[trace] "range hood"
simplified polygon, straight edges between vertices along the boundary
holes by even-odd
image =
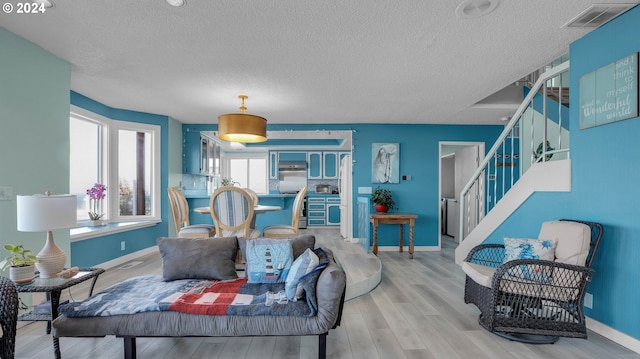
[[[307,163],[304,161],[281,161],[278,163],[278,167],[279,171],[306,171],[307,169]]]

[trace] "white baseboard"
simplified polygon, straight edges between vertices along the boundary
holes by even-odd
[[[142,256],[156,252],[158,252],[158,245],[149,247],[142,250],[131,253],[100,264],[96,266],[100,268],[107,269],[113,268],[121,265],[127,262]]]
[[[637,339],[619,331],[595,320],[591,318],[586,317],[587,328],[592,331],[637,353],[640,353],[640,340]]]

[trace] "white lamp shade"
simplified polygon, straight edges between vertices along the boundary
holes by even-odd
[[[17,196],[17,230],[25,232],[43,232],[58,229],[75,227],[77,222],[77,199],[76,195],[64,194],[66,195],[43,195]]]

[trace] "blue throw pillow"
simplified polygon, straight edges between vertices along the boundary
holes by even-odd
[[[246,272],[249,283],[284,283],[290,270],[293,261],[291,240],[275,239],[259,239],[255,240],[250,240],[246,242]]]
[[[504,262],[519,259],[535,259],[551,261],[555,260],[555,250],[557,243],[557,239],[534,239],[512,238],[504,238],[505,248],[505,255]],[[512,268],[508,272],[509,275],[547,284],[549,283],[550,274],[537,265],[520,265],[522,266]]]
[[[299,282],[301,277],[310,272],[319,264],[319,257],[310,249],[306,249],[293,263],[285,282],[285,293],[288,299],[292,301],[296,301],[302,298],[303,294],[303,289]]]

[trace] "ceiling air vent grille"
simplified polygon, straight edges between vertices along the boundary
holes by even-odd
[[[577,16],[561,27],[584,28],[595,28],[602,25],[635,6],[637,4],[596,4],[592,5]]]

